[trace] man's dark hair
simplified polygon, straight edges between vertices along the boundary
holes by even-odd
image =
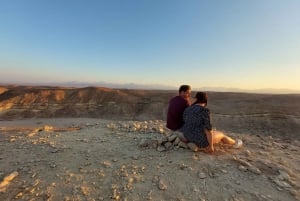
[[[191,88],[189,85],[181,85],[179,89],[179,93],[183,91],[184,92],[185,92],[192,89]]]

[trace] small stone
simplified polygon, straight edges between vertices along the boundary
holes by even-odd
[[[180,164],[179,168],[182,170],[186,169],[188,166],[186,164],[182,163],[183,164]]]
[[[229,172],[228,171],[224,169],[222,169],[221,172],[225,174]]]
[[[155,175],[152,179],[153,184],[154,183],[158,183],[159,181],[159,176]]]
[[[102,164],[104,167],[108,168],[112,166],[110,162],[108,161],[103,161]]]
[[[179,147],[187,149],[188,148],[187,144],[181,141],[178,143],[178,145]]]
[[[248,170],[256,174],[260,175],[261,173],[261,171],[256,167],[252,165],[246,168],[248,169]]]
[[[289,191],[291,195],[296,196],[300,193],[298,191],[294,189],[290,189]]]
[[[164,145],[166,149],[170,149],[172,147],[172,143],[170,142],[166,142],[168,143],[164,143],[166,144]]]
[[[247,171],[247,168],[245,166],[241,165],[239,165],[238,169],[245,172]]]
[[[190,149],[191,150],[195,152],[197,152],[199,149],[197,145],[193,143],[188,143],[187,145]]]
[[[152,191],[153,190],[150,190],[147,195],[147,199],[146,197],[147,200],[152,200],[152,195],[151,197]]]
[[[252,152],[251,151],[247,149],[245,152],[245,155],[249,157],[252,156]]]
[[[82,139],[79,141],[86,143],[88,143],[88,140],[86,139]]]
[[[158,145],[158,140],[146,139],[142,141],[139,146],[142,148],[156,148]]]
[[[199,160],[199,155],[198,154],[194,154],[192,158],[194,159],[192,160]]]
[[[5,188],[9,183],[11,181],[17,176],[20,174],[16,171],[15,171],[13,172],[8,175],[4,177],[2,182],[0,182],[0,192],[2,192],[6,190],[6,188]]]
[[[174,145],[178,145],[181,140],[177,137],[176,137],[175,141],[173,143]]]
[[[138,160],[138,156],[136,155],[135,155],[131,157],[133,160]]]
[[[165,136],[158,139],[158,144],[163,144],[167,142],[168,142],[168,138]]]
[[[52,168],[55,168],[57,165],[54,163],[52,163],[48,165]]]
[[[163,134],[164,132],[164,130],[161,126],[158,130],[160,134]]]
[[[50,152],[52,153],[56,153],[60,151],[59,149],[55,149]]]
[[[208,176],[203,172],[199,172],[198,175],[199,178],[202,179],[206,178]]]
[[[277,179],[274,180],[274,181],[279,187],[286,188],[290,188],[291,186],[291,185],[284,181],[281,181]]]
[[[166,148],[163,146],[158,146],[156,150],[160,152],[165,151],[166,151]]]
[[[178,137],[177,136],[173,134],[169,136],[168,137],[168,141],[171,142],[176,141],[174,140]]]
[[[209,175],[210,177],[215,178],[219,176],[219,174],[217,172],[211,171],[210,170]]]
[[[54,130],[53,126],[45,125],[44,124],[43,130],[49,132],[49,131],[53,131]]]
[[[195,187],[193,187],[193,192],[199,192],[199,189]]]
[[[284,180],[289,181],[290,179],[290,177],[288,173],[284,171],[280,170],[279,171],[280,174],[277,178],[280,180]]]
[[[158,183],[158,188],[161,190],[167,190],[167,186],[163,180],[161,178]]]

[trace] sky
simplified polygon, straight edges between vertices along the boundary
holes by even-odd
[[[182,84],[190,84],[192,88],[211,87],[218,87],[248,89],[259,89],[264,88],[300,90],[300,0],[212,0],[74,0],[0,0],[0,83],[49,83],[74,81],[79,82],[102,82],[123,84],[130,83],[146,85],[153,85],[178,86]]]

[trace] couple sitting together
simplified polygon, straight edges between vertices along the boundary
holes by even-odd
[[[206,92],[197,92],[195,97],[195,101],[192,105],[190,101],[191,87],[188,85],[182,85],[179,89],[179,95],[175,97],[170,100],[168,109],[167,118],[167,127],[173,131],[175,131],[178,136],[183,142],[187,143],[188,147],[194,151],[201,151],[212,153],[214,152],[214,144],[222,143],[230,145],[235,148],[239,148],[243,145],[241,140],[235,140],[227,136],[223,133],[212,129],[210,117],[210,112],[207,106],[208,98]]]

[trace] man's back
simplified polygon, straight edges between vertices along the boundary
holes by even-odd
[[[171,129],[172,130],[176,130],[180,128],[183,124],[183,118],[182,118],[184,110],[190,105],[189,101],[180,96],[176,96],[169,101],[169,104],[167,116],[167,128]]]

